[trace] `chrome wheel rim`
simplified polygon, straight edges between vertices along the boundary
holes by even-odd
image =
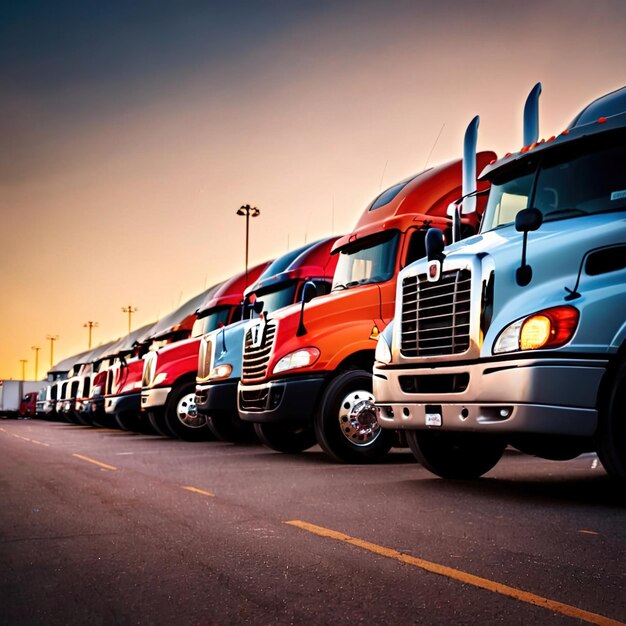
[[[360,447],[371,445],[381,434],[381,430],[376,418],[374,396],[370,392],[363,390],[358,390],[350,393],[344,397],[339,408],[338,419],[342,435],[353,445]]]
[[[194,429],[203,427],[206,423],[206,419],[202,415],[198,413],[195,402],[195,391],[181,397],[177,403],[176,412],[178,420],[186,427]]]

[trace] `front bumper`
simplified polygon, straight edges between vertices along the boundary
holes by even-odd
[[[213,415],[223,413],[236,413],[237,409],[237,393],[239,380],[235,379],[213,384],[201,385],[196,385],[196,394],[195,401],[198,412],[204,415]]]
[[[261,423],[272,423],[286,421],[312,421],[320,393],[325,383],[325,377],[321,376],[276,380],[261,384],[253,385],[238,384],[237,405],[239,416],[243,421]]]
[[[144,389],[141,393],[141,410],[147,410],[164,407],[172,387],[161,387],[159,388]]]
[[[422,429],[503,433],[526,433],[589,436],[595,433],[598,421],[597,404],[598,390],[608,362],[601,359],[551,359],[527,359],[493,360],[467,365],[414,368],[374,367],[373,392],[376,399],[378,420],[382,428],[415,430]],[[413,389],[420,388],[432,390],[427,393],[415,393]],[[450,386],[451,391],[441,394],[441,387]]]
[[[141,392],[129,394],[107,397],[104,403],[106,414],[111,415],[119,413],[132,411],[133,412],[139,413],[141,405]]]

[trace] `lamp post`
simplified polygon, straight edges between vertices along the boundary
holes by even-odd
[[[242,206],[236,211],[237,215],[244,216],[246,217],[246,226],[245,249],[245,282],[246,288],[248,285],[248,267],[249,245],[249,223],[250,217],[256,217],[260,215],[260,211],[257,207],[252,207],[248,204]]]
[[[88,328],[88,349],[91,349],[92,345],[92,329],[98,327],[98,322],[91,321],[87,321],[83,326],[84,328]]]
[[[29,362],[25,359],[21,359],[18,361],[20,361],[22,368],[22,375],[21,380],[25,380],[25,368],[27,362]]]
[[[35,351],[35,376],[34,380],[38,380],[38,362],[39,358],[38,354],[41,349],[39,346],[32,346],[31,349]]]
[[[54,346],[54,342],[59,339],[59,335],[47,335],[47,340],[51,341],[50,342],[50,369],[52,369],[53,365]]]
[[[123,307],[121,312],[128,314],[128,332],[130,335],[131,329],[131,322],[132,314],[138,311],[139,310],[135,307],[130,306],[132,305],[128,305],[127,307]]]

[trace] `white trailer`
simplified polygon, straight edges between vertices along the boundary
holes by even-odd
[[[21,400],[26,393],[40,390],[45,384],[41,381],[4,380],[0,382],[0,417],[17,417]]]

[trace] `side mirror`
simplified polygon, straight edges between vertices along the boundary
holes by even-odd
[[[428,261],[439,260],[437,261],[442,261],[444,257],[443,251],[445,246],[445,242],[443,232],[437,228],[431,228],[426,232],[425,241],[426,253]]]
[[[523,233],[522,255],[521,264],[516,273],[516,281],[519,286],[526,286],[532,281],[532,270],[531,266],[527,264],[526,260],[528,232],[536,231],[541,225],[543,221],[543,215],[537,208],[526,208],[517,213],[515,220],[515,227],[517,231]]]
[[[315,283],[311,281],[307,281],[303,287],[301,302],[301,306],[300,317],[297,331],[296,332],[296,336],[301,336],[307,333],[306,329],[304,325],[304,310],[305,304],[311,301],[317,294],[317,288]]]
[[[517,231],[525,233],[537,230],[541,225],[543,221],[543,214],[537,208],[527,208],[518,212],[515,219],[515,227]]]
[[[259,300],[255,300],[251,305],[252,310],[256,313],[260,315],[262,313],[264,306],[264,302]]]

